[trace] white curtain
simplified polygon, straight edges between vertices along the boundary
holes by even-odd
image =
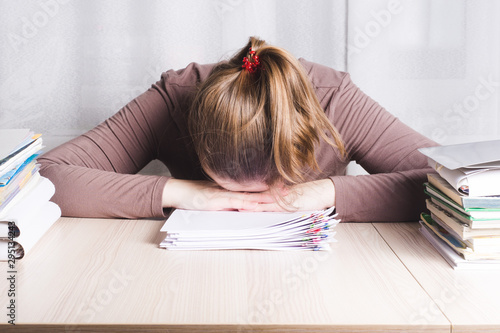
[[[472,0],[468,1],[446,0],[418,1],[357,0],[348,2],[348,70],[357,84],[368,94],[414,129],[442,144],[487,140],[500,138],[499,94],[500,90],[500,2],[495,0]]]
[[[414,129],[441,143],[450,143],[500,138],[499,96],[500,88],[500,3],[496,0],[334,0],[104,0],[0,0],[0,128],[29,128],[44,134],[47,149],[86,131],[108,117],[158,79],[164,70],[181,68],[193,61],[202,63],[215,62],[231,54],[244,45],[250,35],[256,35],[291,51],[294,55],[351,73],[353,79],[365,92]]]

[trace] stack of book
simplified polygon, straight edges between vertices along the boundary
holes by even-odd
[[[55,192],[54,186],[50,181],[39,174],[39,168],[35,160],[42,150],[42,138],[40,134],[35,134],[25,129],[8,130],[2,129],[0,133],[0,261],[22,259],[26,254],[61,215],[59,207],[54,203],[49,201]]]
[[[427,148],[419,150],[428,157],[429,165],[435,169],[437,173],[428,175],[428,182],[424,184],[426,194],[430,197],[426,201],[426,207],[430,213],[421,213],[420,231],[453,268],[500,268],[500,140]]]
[[[167,220],[161,230],[166,233],[165,239],[160,243],[160,247],[170,250],[211,250],[234,249],[279,250],[330,250],[329,244],[335,241],[333,229],[340,220],[335,219],[334,207],[326,210],[307,212],[285,213],[261,212],[256,213],[229,211],[199,211],[175,210]]]

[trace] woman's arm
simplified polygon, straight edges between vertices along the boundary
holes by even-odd
[[[282,198],[278,198],[274,196],[268,191],[261,193],[266,196],[261,197],[268,200],[265,201],[259,198],[251,198],[258,201],[239,210],[248,210],[256,212],[273,211],[310,211],[326,209],[336,205],[336,193],[334,184],[331,179],[321,179],[292,186],[285,191],[282,191]]]
[[[223,188],[216,183],[211,181],[195,180],[184,180],[171,178],[166,184],[163,190],[163,206],[191,210],[238,210],[242,211],[249,210],[255,210],[259,205],[270,204],[274,203],[274,198],[269,192],[244,192],[230,191]]]
[[[330,94],[323,98],[324,107],[329,118],[339,131],[346,147],[348,160],[355,160],[368,171],[371,175],[357,176],[332,175],[329,179],[318,180],[294,186],[287,196],[290,206],[302,210],[324,209],[335,204],[340,220],[357,222],[372,221],[416,221],[419,215],[425,208],[425,197],[422,184],[426,181],[426,174],[434,171],[428,167],[426,157],[418,152],[418,148],[438,145],[401,122],[366,95],[352,83],[348,74],[339,72],[322,66],[321,70],[314,73],[323,90],[329,89]],[[258,204],[254,211],[267,211],[284,210],[278,204]],[[338,86],[330,89],[331,82],[341,81]]]
[[[90,131],[46,153],[38,159],[41,165],[41,174],[49,179],[55,184],[56,192],[52,200],[60,206],[64,216],[92,217],[119,217],[130,218],[163,216],[162,201],[162,191],[167,179],[166,177],[138,175],[134,174],[156,157],[158,147],[166,124],[171,121],[169,110],[171,106],[160,81],[154,85],[147,91],[129,103],[116,114]]]
[[[345,76],[330,105],[330,117],[344,139],[349,157],[361,165],[371,175],[357,176],[332,176],[336,191],[336,206],[342,221],[416,221],[421,211],[425,209],[425,197],[422,184],[426,181],[426,174],[434,171],[427,164],[427,158],[416,150],[422,147],[436,146],[437,144],[404,124],[374,101],[353,84],[349,75]]]

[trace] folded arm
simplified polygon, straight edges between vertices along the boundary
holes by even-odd
[[[435,146],[437,144],[404,124],[365,94],[351,82],[349,75],[346,75],[330,106],[332,121],[339,130],[345,142],[349,158],[362,166],[371,175],[355,176],[331,176],[335,186],[336,198],[336,205],[339,216],[344,221],[417,221],[420,212],[424,209],[424,196],[422,184],[426,181],[426,174],[433,171],[427,165],[427,158],[416,150],[421,147]]]
[[[41,174],[49,179],[55,184],[56,192],[52,200],[60,206],[64,216],[92,217],[119,217],[130,218],[163,216],[161,193],[168,179],[164,177],[139,175],[135,174],[156,157],[158,146],[165,126],[169,121],[168,100],[157,84],[129,103],[116,114],[90,131],[42,155],[38,160],[41,165]]]

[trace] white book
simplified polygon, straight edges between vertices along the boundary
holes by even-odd
[[[15,222],[17,227],[21,230],[33,224],[32,219],[33,214],[41,208],[55,193],[55,188],[52,182],[48,179],[41,176],[37,173],[21,191],[15,196],[11,206],[8,207],[0,212],[0,237],[8,237],[4,230],[9,221]]]
[[[460,192],[465,193],[472,197],[500,195],[500,140],[487,141],[423,148],[418,150],[428,157],[429,165],[439,173],[442,178],[446,179],[453,188]]]
[[[49,229],[61,216],[61,210],[55,203],[48,201],[41,206],[39,210],[33,212],[28,220],[24,221],[25,225],[20,229],[20,236],[14,239],[22,248],[18,255],[17,259],[20,259],[26,255],[43,236]],[[8,259],[7,252],[7,245],[10,240],[4,238],[0,240],[0,261],[4,261]]]

